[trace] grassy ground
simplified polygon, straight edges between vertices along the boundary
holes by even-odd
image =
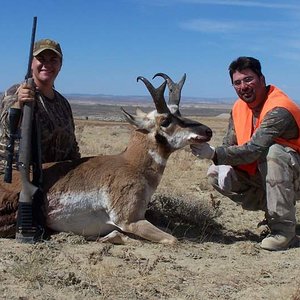
[[[300,300],[300,248],[277,252],[267,252],[259,248],[260,234],[256,224],[263,218],[263,213],[244,211],[238,206],[216,192],[207,184],[206,172],[210,162],[203,160],[198,160],[191,154],[189,149],[184,149],[175,153],[170,157],[164,176],[147,213],[147,218],[167,231],[178,237],[179,243],[173,246],[161,245],[135,239],[128,244],[119,246],[85,241],[82,237],[64,233],[53,236],[50,240],[33,245],[20,244],[11,239],[0,239],[0,299],[115,299],[255,299]],[[84,155],[108,154],[117,153],[125,149],[130,132],[129,125],[122,123],[82,120],[76,120],[77,135],[81,150]],[[226,118],[196,116],[196,118],[212,128],[214,132],[213,145],[219,144],[226,129]],[[298,205],[298,220],[300,210]]]

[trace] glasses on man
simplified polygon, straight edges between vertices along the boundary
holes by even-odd
[[[250,85],[254,80],[255,78],[252,76],[247,76],[249,77],[245,77],[244,79],[234,81],[233,84],[233,85],[235,88],[239,88],[242,84],[243,82],[246,85]]]

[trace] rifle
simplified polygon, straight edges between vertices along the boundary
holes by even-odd
[[[22,189],[19,196],[19,202],[17,218],[16,241],[24,243],[35,243],[39,229],[34,223],[33,216],[33,199],[39,188],[30,182],[30,168],[32,156],[32,130],[33,120],[34,102],[26,102],[23,106],[23,113],[21,125],[21,135],[19,151],[19,161],[18,165],[22,184]],[[31,38],[28,66],[27,72],[25,79],[29,85],[34,84],[31,67],[33,58],[33,51],[36,29],[37,17],[34,17]]]

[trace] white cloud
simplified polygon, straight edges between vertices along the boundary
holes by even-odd
[[[289,40],[285,43],[288,45],[288,46],[293,48],[297,50],[300,50],[300,40],[297,38]]]
[[[230,6],[247,7],[253,7],[262,8],[277,9],[296,10],[300,10],[300,4],[298,0],[287,0],[289,1],[273,0],[250,1],[244,0],[150,0],[152,1],[146,0],[131,0],[140,3],[149,5],[162,6],[170,6],[175,5],[179,3],[188,4],[196,4],[203,5],[201,4],[210,5]]]
[[[204,19],[195,19],[184,22],[183,21],[180,25],[181,28],[189,30],[207,33],[223,33],[231,31],[237,28],[237,24],[234,22],[228,22],[224,21],[224,22],[220,21]]]
[[[247,21],[229,21],[225,20],[221,21],[220,20],[199,18],[197,19],[193,19],[182,22],[178,26],[183,29],[207,33],[229,33],[233,34],[235,33],[244,34],[242,33],[256,34],[255,31],[257,31],[260,36],[265,33],[265,34],[269,32],[273,34],[276,28],[281,29],[289,26],[289,23],[285,22],[271,21],[255,21],[251,22]]]
[[[300,56],[299,52],[295,52],[289,51],[291,52],[285,51],[287,52],[279,52],[274,54],[274,56],[278,56],[276,57],[287,60],[300,62]]]
[[[298,9],[299,11],[300,7],[299,2],[289,1],[294,3],[285,3],[288,1],[282,1],[279,3],[274,3],[274,1],[255,1],[233,0],[176,0],[177,3],[196,4],[202,4],[232,6],[254,7],[268,8],[273,9],[287,9],[291,10]]]

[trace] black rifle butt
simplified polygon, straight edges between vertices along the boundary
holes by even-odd
[[[22,243],[33,244],[42,240],[44,236],[44,230],[36,221],[36,215],[34,207],[34,203],[19,202],[17,217],[17,223],[16,234],[15,238],[17,242]]]

